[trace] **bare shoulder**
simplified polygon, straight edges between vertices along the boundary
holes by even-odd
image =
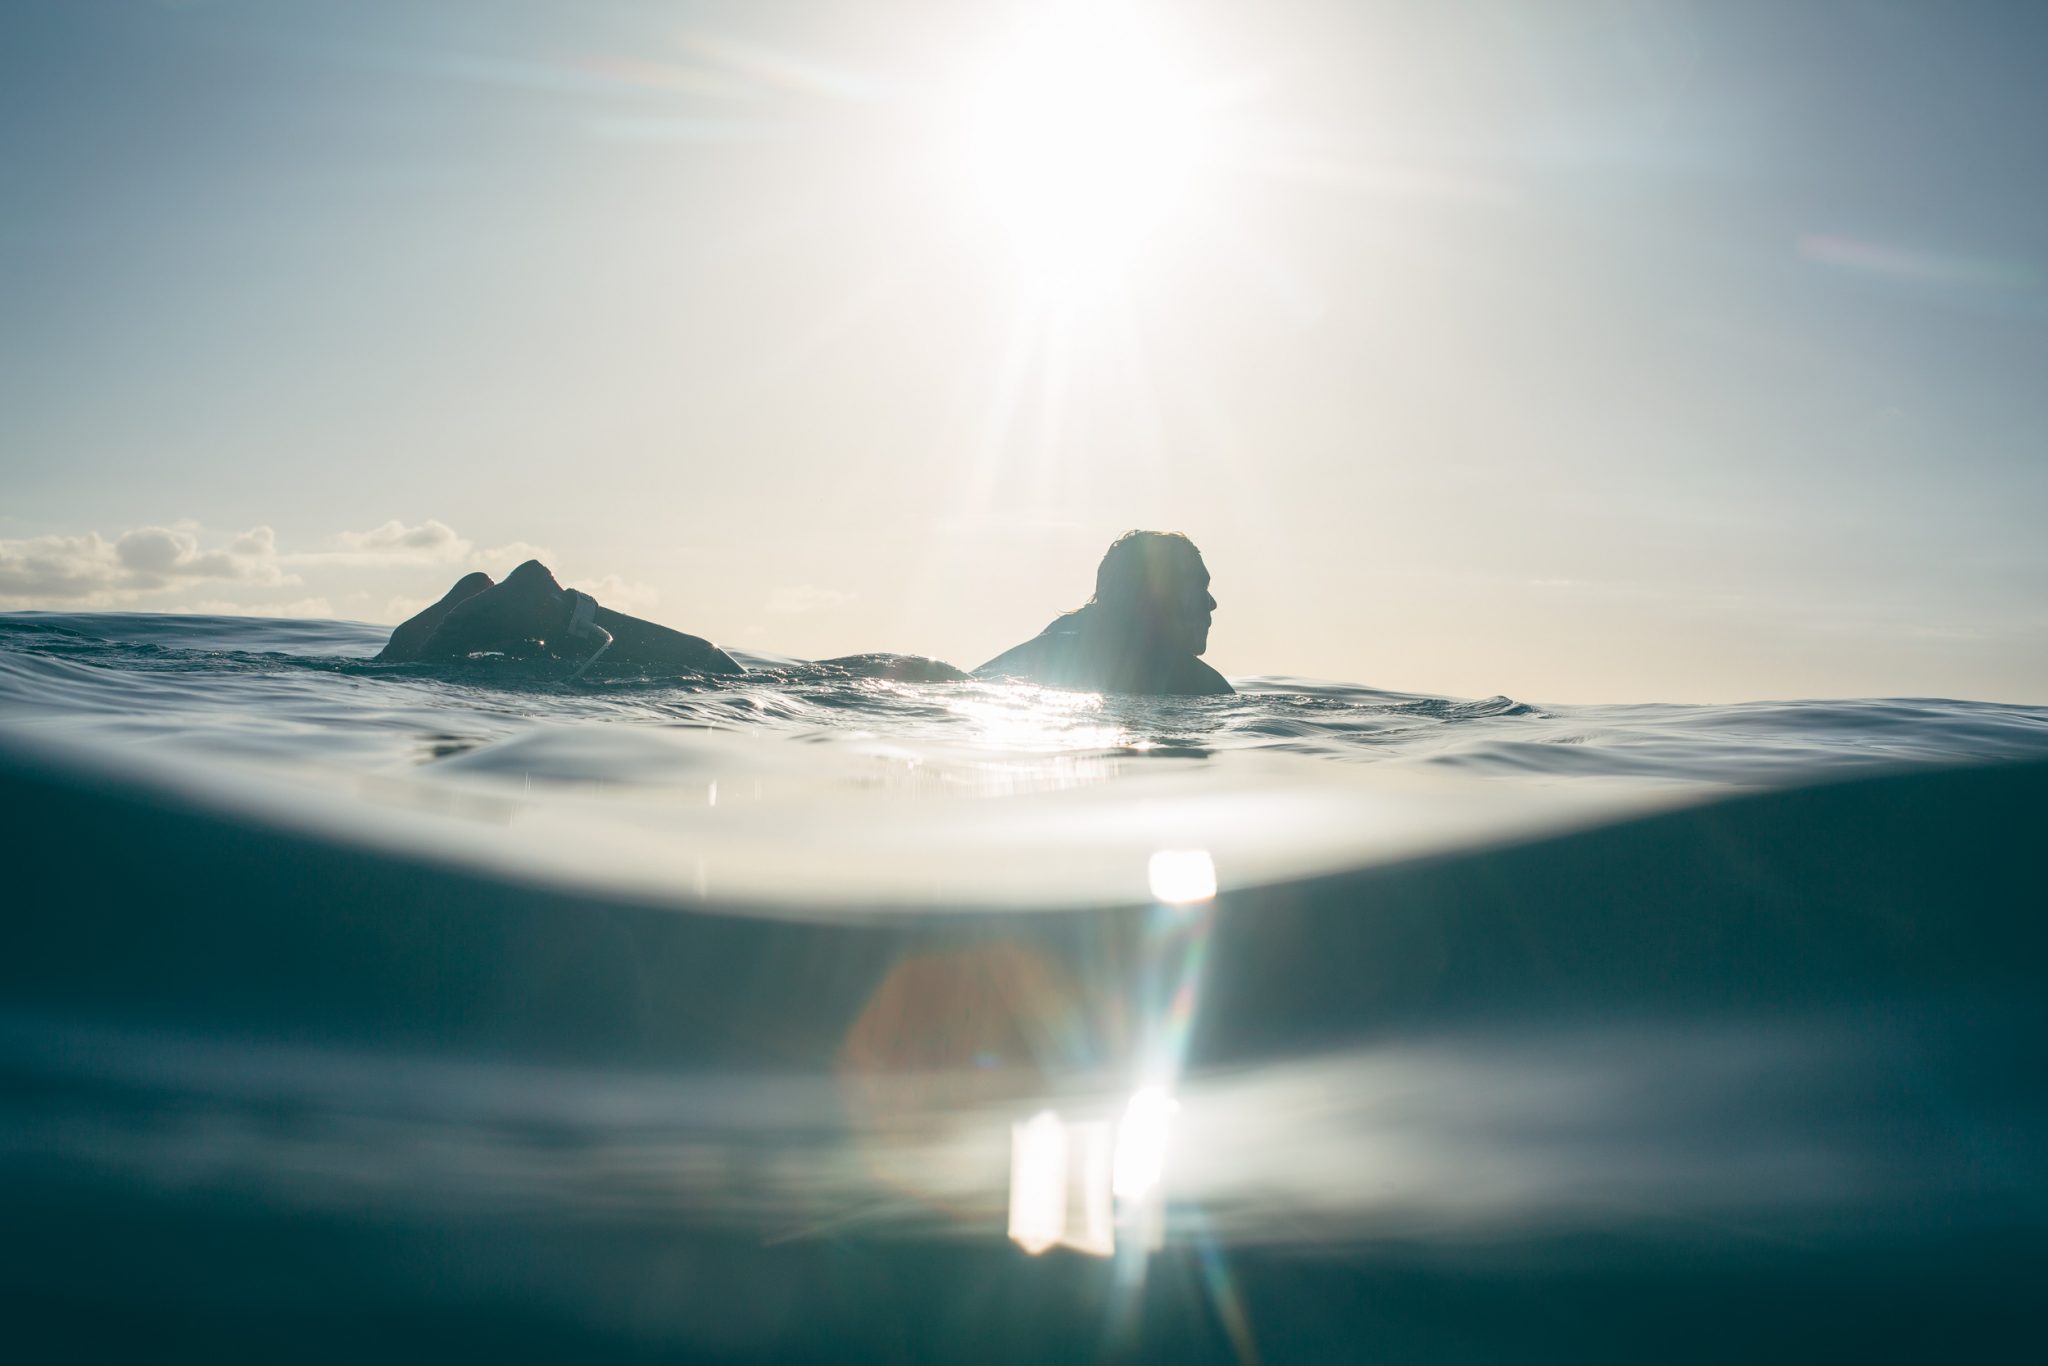
[[[1188,688],[1189,695],[1235,695],[1235,689],[1216,669],[1199,659],[1190,659],[1189,682],[1194,685]]]
[[[1040,670],[1044,651],[1041,638],[1033,638],[1002,653],[973,670],[971,675],[984,678],[1007,677],[1029,677]]]
[[[1054,622],[1039,634],[1000,654],[972,671],[975,678],[1013,677],[1045,682],[1048,671],[1062,669],[1074,644],[1073,631],[1061,629],[1066,617]]]

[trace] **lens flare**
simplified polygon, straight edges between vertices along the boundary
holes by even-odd
[[[1008,1236],[1027,1252],[1036,1256],[1056,1244],[1064,1232],[1067,1197],[1067,1141],[1063,1126],[1056,1115],[1047,1110],[1012,1128],[1012,1164]]]
[[[1216,872],[1211,854],[1204,850],[1162,850],[1151,855],[1148,864],[1148,885],[1154,899],[1166,905],[1181,906],[1208,901],[1214,897],[1217,889]]]
[[[1160,1186],[1177,1103],[1157,1087],[1143,1087],[1133,1095],[1117,1133],[1112,1182],[1113,1193],[1120,1201],[1139,1202],[1151,1199]]]

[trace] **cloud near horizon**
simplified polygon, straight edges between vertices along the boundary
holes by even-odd
[[[294,616],[382,615],[396,621],[441,595],[450,568],[477,567],[499,575],[525,559],[555,559],[548,549],[519,541],[482,550],[443,521],[430,518],[413,525],[395,518],[365,531],[342,531],[327,538],[325,549],[281,551],[274,528],[262,524],[231,535],[210,536],[194,522],[138,526],[109,538],[95,531],[75,535],[55,534],[0,541],[0,609],[100,610],[139,607],[149,610]],[[612,574],[582,578],[578,585],[626,611],[647,610],[658,596],[653,588]],[[306,587],[310,575],[319,591],[269,601],[227,593]]]
[[[0,606],[19,608],[53,604],[71,607],[106,607],[192,585],[236,583],[265,587],[294,586],[301,581],[277,555],[274,532],[267,525],[249,529],[212,548],[203,547],[194,529],[151,525],[129,530],[110,540],[93,531],[76,536],[50,535],[18,540],[0,540]]]
[[[769,596],[765,605],[767,612],[778,615],[806,615],[830,610],[852,601],[855,593],[803,583],[778,587]]]
[[[331,539],[337,548],[330,552],[311,552],[297,557],[303,560],[344,560],[359,563],[423,564],[460,562],[469,558],[474,548],[471,541],[459,535],[448,524],[430,518],[415,526],[408,526],[396,518],[368,531],[339,533]]]

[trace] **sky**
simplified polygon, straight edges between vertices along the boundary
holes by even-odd
[[[2048,362],[2048,7],[2033,3],[1267,0],[1260,4],[725,3],[372,0],[34,0],[9,7],[0,60],[0,609],[203,611],[398,621],[473,567],[500,574],[531,555],[608,603],[739,648],[810,657],[901,649],[975,666],[1085,599],[1101,549],[1128,527],[1182,529],[1204,550],[1219,604],[1207,659],[1228,675],[1289,674],[1420,692],[1574,702],[1908,695],[2048,702]]]

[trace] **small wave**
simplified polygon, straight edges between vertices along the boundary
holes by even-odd
[[[125,613],[0,614],[0,713],[132,736],[138,729],[195,751],[246,751],[253,733],[269,751],[297,742],[303,757],[384,754],[394,764],[416,763],[425,735],[489,733],[492,726],[611,724],[693,727],[827,744],[881,738],[914,751],[1183,758],[1247,752],[1352,763],[1411,762],[1454,773],[1570,779],[1592,775],[1733,784],[1775,783],[1876,765],[2020,758],[2048,753],[2048,708],[1930,699],[1847,699],[1692,706],[1661,704],[1538,707],[1504,695],[1464,700],[1276,674],[1240,678],[1237,697],[1184,699],[1102,697],[966,679],[941,662],[905,655],[850,656],[816,663],[763,652],[746,654],[747,676],[708,679],[621,668],[571,685],[557,665],[487,657],[431,666],[374,662],[384,629],[358,623]]]

